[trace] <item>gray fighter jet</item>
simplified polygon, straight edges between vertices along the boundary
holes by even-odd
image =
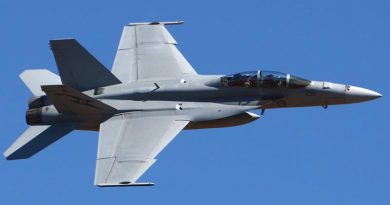
[[[20,76],[34,96],[29,100],[26,116],[27,124],[32,125],[5,151],[4,156],[9,160],[24,159],[30,157],[74,130],[88,130],[99,131],[98,150],[96,163],[95,186],[146,186],[154,184],[136,182],[146,170],[156,161],[156,157],[182,129],[197,129],[235,126],[251,122],[258,119],[266,109],[291,107],[322,106],[362,102],[378,98],[381,94],[367,89],[354,86],[323,81],[313,81],[285,73],[263,70],[259,70],[228,75],[199,75],[177,49],[175,40],[166,29],[165,25],[181,24],[183,21],[168,22],[131,23],[124,28],[111,72],[96,59],[74,39],[51,40],[50,45],[54,55],[59,72],[59,76],[47,70],[26,70]],[[248,111],[261,110],[258,115]]]

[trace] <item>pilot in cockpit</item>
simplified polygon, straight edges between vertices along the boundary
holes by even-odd
[[[253,88],[257,87],[264,88],[297,88],[304,87],[310,84],[312,82],[289,74],[279,72],[271,71],[251,71],[247,72],[238,73],[233,75],[229,75],[221,77],[221,84],[225,87],[242,87]]]

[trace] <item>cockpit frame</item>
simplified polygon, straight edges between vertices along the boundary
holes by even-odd
[[[225,87],[237,87],[258,88],[300,88],[309,85],[311,81],[298,77],[285,73],[273,71],[262,71],[259,70],[255,71],[242,72],[238,73],[221,77],[221,84]]]

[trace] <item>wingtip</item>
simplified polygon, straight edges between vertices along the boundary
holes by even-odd
[[[61,41],[74,41],[77,39],[73,38],[61,38],[57,39],[53,39],[49,40],[49,43]]]
[[[13,153],[9,153],[8,150],[4,152],[3,155],[4,156],[6,160],[16,160],[25,159],[29,157],[24,157],[18,156]]]
[[[17,160],[26,159],[31,157],[30,155],[26,155],[22,152],[18,151],[19,148],[15,147],[14,144],[10,146],[3,154],[3,156],[4,156],[6,160]]]
[[[129,23],[128,26],[146,25],[173,25],[182,24],[185,22],[181,20],[176,20],[178,21],[167,21],[163,22],[165,21],[158,22],[160,21],[148,22],[139,22]]]
[[[124,183],[123,182],[121,183],[107,183],[95,184],[96,186],[101,187],[115,187],[132,186],[154,186],[155,184],[151,182],[138,182],[132,183],[128,182]]]
[[[7,149],[3,154],[3,157],[7,160],[11,160],[9,158],[9,154],[7,153]]]
[[[53,39],[49,40],[49,44],[50,48],[54,51],[53,49],[57,46],[66,45],[70,43],[71,43],[75,44],[73,43],[79,44],[77,40],[73,38],[62,38],[58,39]]]
[[[13,145],[11,145],[8,149],[3,152],[3,156],[7,159],[5,160],[13,160],[13,157],[12,157],[15,152],[14,147],[13,149]]]

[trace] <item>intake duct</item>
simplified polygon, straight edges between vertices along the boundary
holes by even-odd
[[[42,122],[42,108],[36,108],[34,109],[30,109],[26,111],[26,120],[27,124],[32,125],[40,125]]]

